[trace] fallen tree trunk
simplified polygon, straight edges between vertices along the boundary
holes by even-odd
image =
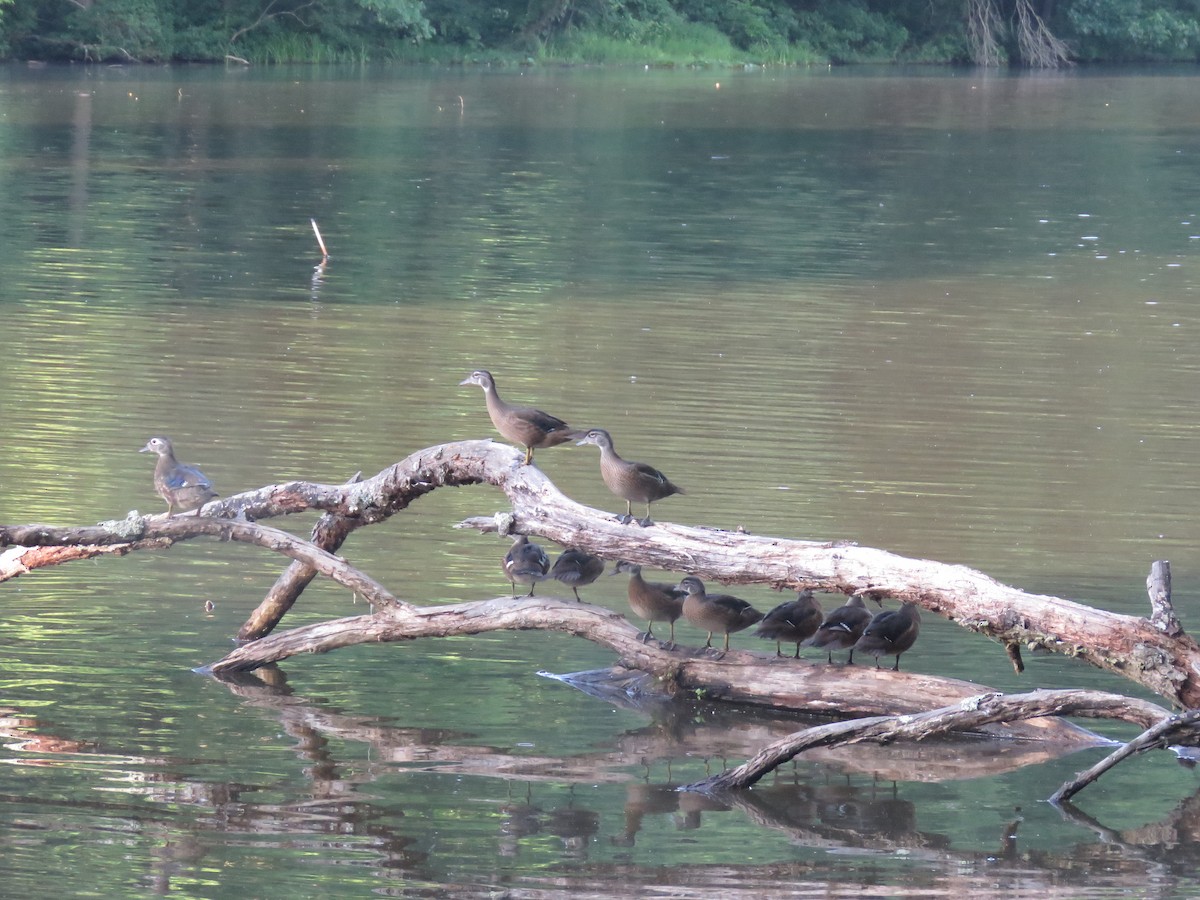
[[[714,653],[647,642],[622,615],[599,607],[547,597],[504,598],[436,607],[417,607],[392,595],[385,587],[332,553],[357,527],[382,521],[436,487],[489,483],[505,491],[513,511],[459,526],[533,534],[600,555],[730,583],[762,583],[781,589],[811,588],[911,601],[1001,642],[1019,670],[1021,644],[1070,654],[1146,686],[1179,706],[1193,706],[1200,698],[1200,648],[1184,633],[1171,605],[1168,564],[1157,563],[1148,583],[1154,618],[1120,616],[1050,596],[1027,594],[965,567],[911,559],[851,544],[788,540],[662,523],[643,529],[564,497],[538,468],[520,465],[522,454],[487,440],[429,447],[368,479],[335,486],[298,482],[266,487],[205,505],[200,516],[138,516],[78,529],[19,524],[0,528],[0,581],[74,559],[168,547],[179,540],[203,536],[246,542],[283,554],[294,561],[241,631],[257,638],[207,668],[225,679],[289,657],[354,645],[520,628],[568,632],[611,648],[622,662],[608,677],[619,681],[627,672],[642,672],[663,694],[828,714],[875,717],[820,726],[771,746],[745,765],[694,787],[703,790],[745,786],[804,747],[867,740],[883,742],[1005,721],[1004,736],[1039,738],[1064,753],[1102,741],[1058,717],[1064,714],[1118,718],[1150,730],[1134,750],[1164,745],[1164,735],[1191,737],[1192,727],[1166,726],[1170,713],[1154,704],[1090,692],[1044,692],[1012,698],[982,694],[979,685],[915,673],[819,664],[749,652]],[[366,597],[373,613],[268,635],[315,574],[322,574]],[[310,509],[324,511],[310,542],[253,520]]]
[[[409,607],[363,574],[310,543],[288,535],[284,542],[250,520],[316,509],[360,526],[382,521],[436,487],[488,483],[503,489],[513,510],[499,523],[492,519],[471,520],[467,527],[518,531],[579,547],[608,559],[624,558],[640,564],[729,583],[763,583],[781,589],[811,588],[910,600],[967,628],[995,639],[1010,650],[1019,645],[1067,654],[1134,681],[1181,707],[1200,706],[1200,648],[1186,633],[1168,634],[1145,618],[1113,614],[1056,597],[1024,593],[967,567],[913,559],[853,544],[790,540],[664,523],[648,528],[620,524],[612,515],[580,505],[561,494],[538,467],[520,465],[522,455],[510,447],[490,441],[466,441],[427,448],[361,482],[338,486],[296,482],[266,487],[206,504],[203,516],[137,516],[84,529],[61,529],[38,525],[0,526],[0,546],[20,545],[0,555],[0,580],[66,561],[168,546],[177,540],[204,535],[254,542],[296,558],[368,597],[379,609],[385,606],[412,615]],[[303,630],[288,640],[324,649],[378,639],[381,631],[401,640],[396,622],[385,619],[318,638]],[[214,665],[213,672],[260,665],[279,650],[251,645]],[[275,625],[269,615],[242,628],[261,635]],[[502,614],[494,600],[485,613]],[[414,615],[403,623],[421,630]],[[291,603],[276,603],[280,615]],[[304,588],[296,583],[291,600]]]

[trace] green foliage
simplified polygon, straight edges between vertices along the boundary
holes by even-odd
[[[507,3],[497,0],[96,0],[90,4],[65,0],[0,0],[0,52],[28,58],[88,60],[219,60],[231,54],[262,62],[388,59],[521,60],[528,58],[619,63],[771,62],[962,61],[968,57],[963,0],[541,0]],[[1066,39],[1080,59],[1111,60],[1195,59],[1200,53],[1200,0],[1041,0],[1035,4],[1057,36]],[[1011,18],[1014,0],[996,0],[1001,19]]]
[[[122,60],[159,61],[170,57],[173,42],[168,15],[159,0],[108,0],[108,2],[96,2],[86,7],[73,7],[63,22],[63,32],[55,36],[63,47],[65,55],[71,58],[95,61]]]
[[[1068,36],[1077,55],[1083,59],[1124,60],[1172,60],[1195,59],[1200,48],[1200,24],[1197,20],[1197,10],[1194,4],[1135,0],[1073,0],[1066,14],[1066,19],[1074,33]]]
[[[787,43],[797,32],[798,21],[794,11],[784,4],[765,4],[747,0],[691,0],[680,4],[681,11],[688,19],[709,23],[726,35],[735,46],[743,49]]]
[[[808,43],[824,52],[835,62],[891,61],[899,57],[909,38],[907,29],[882,11],[871,11],[866,5],[855,0],[822,5],[817,9],[797,13],[799,31]]]
[[[497,4],[480,3],[473,0],[427,0],[425,6],[426,14],[440,41],[471,49],[505,43],[511,40],[516,31],[516,21],[508,9]]]

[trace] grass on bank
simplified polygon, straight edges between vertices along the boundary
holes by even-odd
[[[278,34],[241,48],[245,59],[256,64],[303,63],[312,64],[394,62],[505,66],[528,65],[699,66],[784,65],[824,64],[828,60],[805,46],[782,43],[745,50],[734,47],[727,37],[713,27],[699,23],[684,22],[643,34],[638,42],[593,31],[574,30],[525,50],[475,49],[430,42],[371,47],[335,48],[312,35]]]

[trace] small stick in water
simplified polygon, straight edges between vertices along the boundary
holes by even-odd
[[[320,249],[324,257],[328,259],[329,255],[315,219],[310,217],[310,221]]]

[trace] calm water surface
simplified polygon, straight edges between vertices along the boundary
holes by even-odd
[[[1184,618],[1200,582],[1197,464],[1200,199],[1200,81],[1189,72],[1024,75],[966,72],[559,72],[9,68],[0,77],[0,520],[87,523],[158,508],[142,443],[162,431],[227,494],[292,477],[339,482],[445,440],[491,436],[479,390],[457,387],[473,367],[490,367],[508,396],[611,431],[621,453],[658,464],[689,491],[660,505],[658,518],[799,538],[842,539],[980,568],[1013,585],[1141,613],[1148,563],[1170,558]],[[1196,778],[1165,757],[1135,761],[1080,797],[1086,815],[1065,815],[1041,802],[1090,755],[965,780],[953,772],[970,748],[870,748],[800,762],[729,808],[669,789],[741,759],[797,722],[700,706],[639,710],[596,699],[535,674],[607,666],[609,653],[561,635],[501,634],[305,657],[243,685],[221,685],[190,671],[223,655],[280,565],[247,547],[191,542],[167,553],[74,564],[0,585],[0,868],[7,892],[115,896],[352,896],[417,892],[686,896],[988,893],[1186,896],[1197,891]],[[500,494],[482,488],[434,494],[383,527],[358,533],[344,552],[401,596],[421,604],[478,599],[503,592],[502,542],[451,526],[502,507]],[[1019,679],[996,646],[930,618],[905,666],[1007,689],[1075,685],[1128,689],[1066,660],[1035,657]],[[592,448],[544,450],[538,462],[572,498],[613,511]],[[344,590],[317,584],[288,619],[290,626],[365,611]],[[623,578],[588,588],[585,599],[624,610]],[[322,269],[308,218],[317,218],[333,257]],[[779,596],[750,586],[738,592],[764,608]]]

